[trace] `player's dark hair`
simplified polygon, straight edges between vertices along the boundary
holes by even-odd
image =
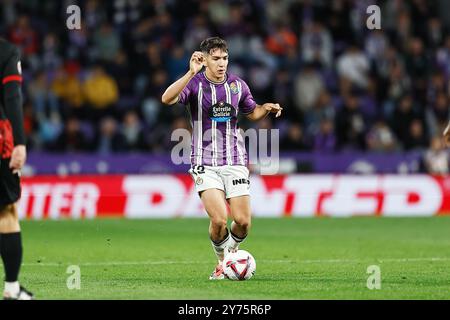
[[[226,41],[218,37],[211,37],[202,41],[200,45],[200,50],[205,53],[210,54],[211,50],[215,49],[219,49],[225,52],[228,52],[228,49]]]

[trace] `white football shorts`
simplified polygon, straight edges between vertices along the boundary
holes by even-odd
[[[246,195],[250,195],[250,188],[249,171],[246,166],[237,165],[229,166],[231,165],[218,166],[214,167],[212,166],[194,165],[189,171],[194,181],[196,190],[199,193],[208,189],[218,189],[224,191],[226,199]]]

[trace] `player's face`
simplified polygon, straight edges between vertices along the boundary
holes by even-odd
[[[228,53],[218,49],[214,50],[211,50],[210,54],[206,54],[206,58],[205,65],[207,69],[208,75],[212,77],[215,80],[219,81],[224,79],[228,64]]]

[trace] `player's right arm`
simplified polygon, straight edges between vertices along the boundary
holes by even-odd
[[[161,102],[167,105],[172,105],[178,102],[179,96],[182,91],[193,77],[202,69],[204,60],[202,52],[196,50],[192,55],[190,61],[190,70],[182,77],[170,85],[166,90],[162,96]]]
[[[16,173],[22,168],[26,160],[26,142],[23,121],[23,116],[22,103],[23,99],[22,95],[21,86],[22,79],[20,63],[20,54],[18,49],[15,46],[8,55],[2,74],[3,100],[3,104],[5,108],[6,117],[10,122],[12,127],[14,140],[14,147],[12,151],[9,167]]]

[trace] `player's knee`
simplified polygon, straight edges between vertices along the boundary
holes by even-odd
[[[14,204],[9,204],[11,205],[2,206],[0,209],[0,219],[5,220],[5,219],[12,220],[18,220],[18,218],[15,206]]]
[[[0,218],[3,218],[9,215],[10,211],[10,205],[3,205],[5,206],[0,206]]]
[[[251,216],[242,216],[234,218],[234,222],[242,229],[244,229],[246,230],[250,229],[251,225]]]
[[[223,217],[214,217],[212,218],[211,219],[211,224],[214,229],[220,230],[225,228],[227,224],[227,219]]]

